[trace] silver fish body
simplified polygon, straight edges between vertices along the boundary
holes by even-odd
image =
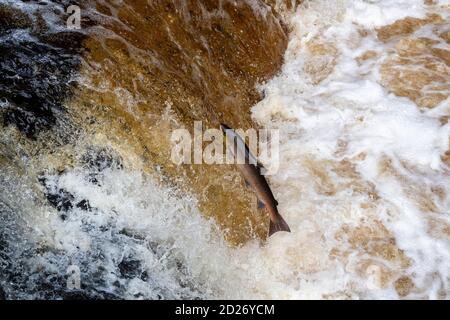
[[[278,231],[285,231],[290,232],[290,228],[279,213],[277,207],[278,203],[275,198],[265,177],[261,172],[262,167],[257,161],[241,137],[225,124],[221,124],[221,128],[227,139],[233,142],[231,146],[229,144],[230,151],[232,152],[236,159],[245,159],[244,163],[237,162],[236,166],[242,174],[246,182],[255,192],[258,198],[259,203],[262,203],[268,211],[270,219],[269,236]]]

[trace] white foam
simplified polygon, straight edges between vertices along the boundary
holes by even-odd
[[[378,27],[390,24],[400,19],[407,17],[424,18],[426,12],[424,9],[422,0],[376,0],[372,1],[353,1],[352,5],[348,7],[346,14],[346,19],[350,20],[366,27]]]

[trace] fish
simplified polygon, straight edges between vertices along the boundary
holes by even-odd
[[[247,185],[253,189],[258,199],[258,208],[266,208],[269,214],[270,221],[268,235],[269,237],[275,233],[281,231],[291,232],[290,228],[278,211],[278,203],[274,196],[270,187],[265,177],[261,172],[264,168],[261,164],[251,152],[245,142],[235,131],[225,124],[221,123],[220,127],[225,137],[231,140],[233,144],[228,143],[228,146],[235,157],[235,159],[245,159],[244,164],[237,163],[236,166],[243,176]]]

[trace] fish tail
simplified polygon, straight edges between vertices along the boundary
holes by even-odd
[[[269,237],[275,233],[281,231],[291,232],[291,231],[288,225],[282,217],[282,216],[278,214],[274,220],[275,221],[270,220],[269,231]]]

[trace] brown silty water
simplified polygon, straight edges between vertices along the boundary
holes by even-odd
[[[56,23],[63,27],[63,31],[50,31],[46,17],[50,9],[43,5],[37,9],[33,19],[23,18],[23,12],[3,6],[4,19],[10,21],[25,21],[42,41],[61,48],[74,47],[63,54],[79,57],[78,62],[68,68],[70,79],[65,96],[61,98],[61,107],[56,113],[52,108],[48,113],[52,119],[28,132],[29,140],[18,130],[27,131],[20,116],[7,110],[5,116],[7,128],[2,131],[2,139],[8,152],[1,152],[6,162],[16,161],[13,148],[18,148],[27,155],[27,162],[34,165],[20,165],[32,182],[42,170],[61,172],[80,163],[81,156],[87,150],[106,147],[118,155],[126,169],[136,169],[165,176],[165,183],[197,197],[203,215],[214,218],[231,244],[241,244],[254,237],[265,238],[267,231],[267,216],[258,212],[254,195],[244,187],[243,181],[233,167],[222,165],[175,165],[169,160],[172,146],[170,139],[173,129],[186,128],[192,132],[194,121],[202,121],[204,127],[217,128],[221,121],[233,127],[246,129],[255,126],[250,117],[249,108],[262,98],[254,87],[271,77],[279,70],[287,43],[286,29],[280,17],[270,5],[260,0],[238,1],[131,1],[95,1],[81,4],[82,19],[81,30],[64,30],[64,22],[68,15],[62,12],[56,12]],[[34,114],[39,120],[40,114]]]

